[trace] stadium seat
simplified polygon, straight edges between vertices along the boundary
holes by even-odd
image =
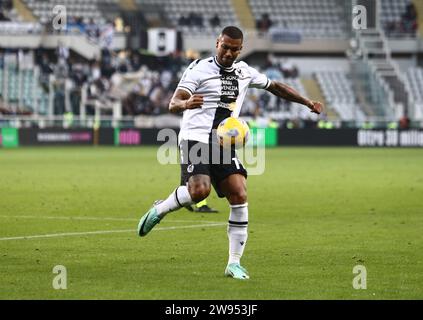
[[[134,0],[141,7],[155,4],[160,6],[163,10],[167,18],[171,25],[178,28],[186,34],[201,36],[208,35],[215,35],[220,31],[220,27],[216,28],[211,25],[209,20],[216,14],[220,17],[220,26],[231,25],[239,25],[231,0],[217,0],[212,3],[205,1],[177,0]],[[192,26],[179,26],[178,22],[181,16],[187,17],[191,12],[197,14],[201,14],[203,26],[201,27],[196,25]]]
[[[423,68],[409,68],[405,76],[405,83],[409,90],[411,97],[412,112],[411,117],[419,120],[423,120],[423,94],[422,90],[423,86]]]
[[[37,18],[38,17],[41,23],[45,23],[51,20],[53,15],[52,9],[57,5],[62,5],[66,7],[68,17],[76,17],[81,18],[85,21],[88,21],[91,17],[94,21],[94,23],[101,25],[108,19],[113,19],[119,12],[119,0],[91,0],[88,2],[84,0],[47,0],[43,1],[29,0],[22,0]]]
[[[7,98],[6,101],[9,104],[17,105],[21,104],[20,107],[29,112],[34,112],[36,107],[38,109],[38,113],[46,116],[48,108],[48,94],[44,92],[33,70],[31,69],[18,70],[16,65],[12,64],[7,67],[6,73],[3,69],[0,69],[0,95],[2,98]],[[6,89],[7,93],[3,90]]]
[[[316,79],[329,106],[337,112],[342,120],[346,121],[357,120],[365,120],[365,115],[357,103],[352,87],[352,83],[345,72],[341,71],[317,71],[315,74]]]
[[[263,14],[268,14],[273,24],[272,27],[294,30],[301,33],[304,38],[326,38],[343,39],[347,37],[347,21],[346,17],[347,13],[344,7],[337,0],[309,1],[287,0],[283,1],[273,0],[249,0],[249,4],[253,15],[256,21],[260,19]]]

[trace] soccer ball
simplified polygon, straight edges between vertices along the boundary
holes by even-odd
[[[232,117],[228,117],[219,124],[217,128],[217,137],[220,144],[224,147],[228,147],[235,146],[235,148],[240,148],[244,146],[248,140],[250,131],[248,125],[244,120],[237,118]]]

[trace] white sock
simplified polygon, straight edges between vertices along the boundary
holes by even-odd
[[[187,186],[179,186],[175,191],[171,193],[167,199],[160,203],[155,206],[157,210],[159,216],[162,218],[168,213],[179,209],[184,206],[192,204],[193,202],[189,193]]]
[[[248,223],[248,203],[240,205],[230,205],[230,214],[229,218],[227,231],[229,240],[229,257],[228,264],[235,263],[239,263],[242,256],[247,241],[248,235],[247,231]]]

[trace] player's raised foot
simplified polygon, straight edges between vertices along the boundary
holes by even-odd
[[[250,278],[247,270],[239,264],[237,263],[228,264],[225,270],[225,276],[234,278],[235,279],[245,280]]]
[[[153,206],[140,220],[138,226],[138,235],[142,237],[148,234],[156,224],[160,223],[161,218],[158,215],[156,207],[153,204]]]

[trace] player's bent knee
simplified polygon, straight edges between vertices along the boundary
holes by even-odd
[[[232,205],[236,205],[243,204],[247,202],[247,195],[246,191],[238,191],[240,192],[236,192],[229,195],[228,199],[230,204]]]
[[[200,183],[190,183],[189,186],[189,191],[191,198],[194,202],[199,202],[207,198],[211,191],[211,188],[210,183],[207,183],[203,181]]]
[[[211,188],[210,179],[207,175],[207,177],[198,175],[199,176],[195,176],[191,177],[188,183],[188,189],[192,200],[197,203],[207,198],[211,191]]]
[[[202,185],[198,186],[196,186],[190,190],[190,194],[193,201],[195,202],[199,202],[205,199],[209,196],[211,190],[210,186]]]

